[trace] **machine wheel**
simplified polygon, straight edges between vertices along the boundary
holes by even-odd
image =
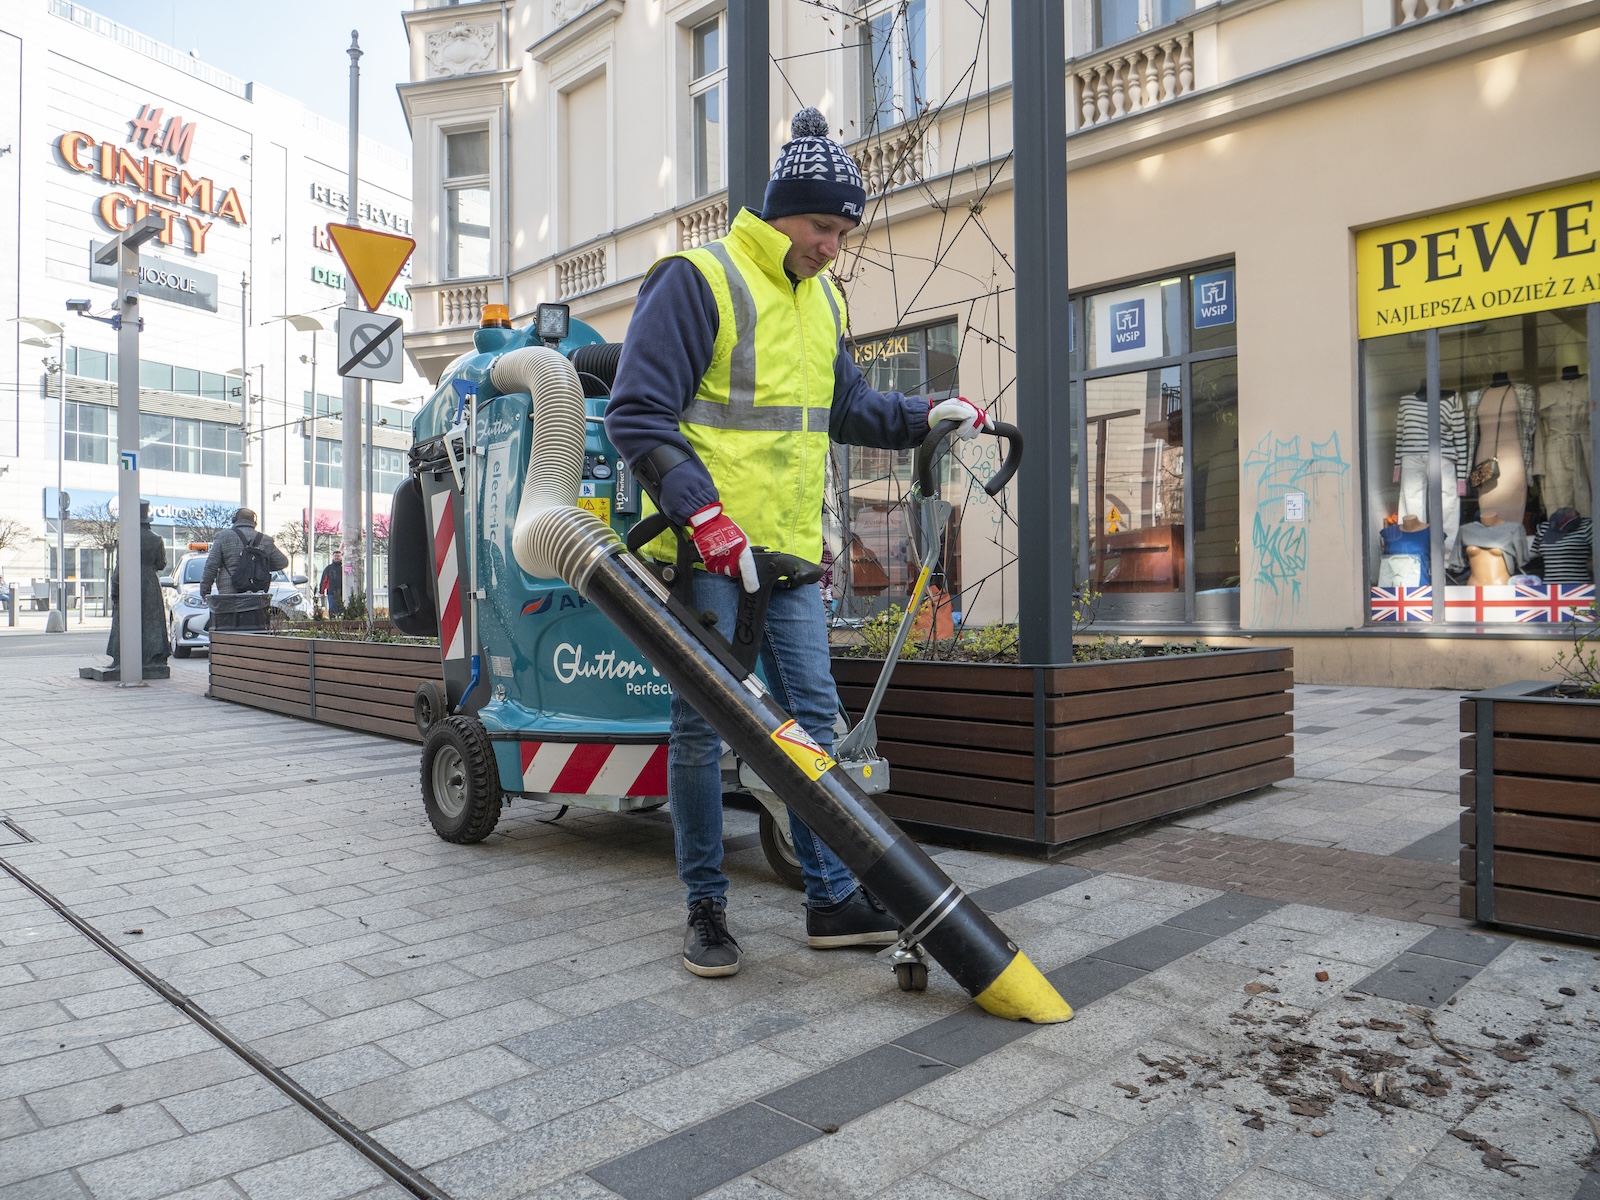
[[[803,890],[804,886],[801,868],[788,830],[780,827],[763,805],[759,813],[759,833],[761,845],[767,861],[782,882],[797,890]]]
[[[428,732],[421,759],[421,781],[426,812],[437,834],[446,841],[467,844],[480,842],[493,831],[501,815],[503,796],[492,747],[481,723],[468,716],[450,716],[436,722]]]
[[[191,655],[191,647],[178,645],[173,647],[172,651],[173,657],[181,659],[188,659]]]
[[[898,985],[902,992],[925,992],[928,984],[928,968],[923,962],[903,962],[896,964],[894,969]]]
[[[433,726],[448,713],[448,704],[442,689],[433,681],[424,681],[418,687],[414,695],[413,706],[414,720],[420,733],[426,738]]]

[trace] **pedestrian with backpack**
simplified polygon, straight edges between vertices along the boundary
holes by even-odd
[[[256,515],[252,509],[241,508],[234,514],[232,527],[219,533],[210,548],[201,580],[201,594],[212,610],[214,629],[221,631],[245,631],[265,629],[273,572],[287,568],[289,560],[270,537],[256,530]]]

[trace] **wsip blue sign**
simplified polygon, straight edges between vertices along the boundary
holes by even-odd
[[[1146,340],[1145,300],[1141,298],[1112,305],[1109,310],[1111,349],[1115,352],[1123,352],[1145,348]]]
[[[1195,328],[1205,328],[1232,324],[1235,320],[1234,270],[1228,269],[1199,274],[1193,277],[1193,324]]]

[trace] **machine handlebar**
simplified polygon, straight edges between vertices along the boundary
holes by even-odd
[[[945,420],[933,427],[916,452],[915,477],[918,492],[925,497],[938,496],[938,482],[934,469],[942,444],[961,427],[961,421]],[[983,486],[986,494],[993,497],[1009,483],[1021,464],[1023,453],[1023,436],[1018,428],[1006,422],[991,421],[982,432],[990,433],[1006,442],[1006,449],[1000,467]]]

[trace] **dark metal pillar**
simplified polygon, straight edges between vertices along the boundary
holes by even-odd
[[[770,22],[768,0],[729,0],[727,15],[728,198],[730,223],[742,206],[760,211],[770,170],[769,115],[770,72],[769,67]]]
[[[1072,462],[1067,254],[1065,43],[1065,6],[1057,0],[1012,0],[1014,233],[1017,423],[1024,433],[1029,455],[1013,497],[1017,515],[1020,648],[1022,661],[1033,665],[1071,662],[1075,524],[1071,508]]]

